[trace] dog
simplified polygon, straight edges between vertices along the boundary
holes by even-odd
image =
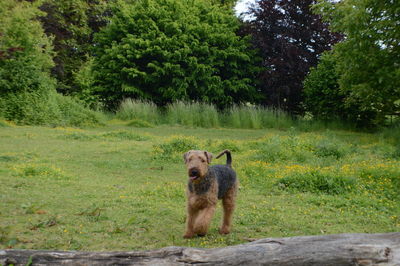
[[[211,219],[216,209],[218,199],[222,199],[223,211],[224,211],[222,224],[219,230],[219,234],[229,234],[231,230],[233,212],[235,207],[235,203],[238,186],[238,180],[235,172],[232,168],[232,160],[231,153],[228,149],[223,151],[215,158],[219,158],[226,153],[227,160],[225,165],[216,165],[210,166],[212,154],[207,151],[195,150],[190,150],[183,155],[189,178],[187,189],[187,210],[186,231],[183,238],[192,238],[196,236],[206,236]]]

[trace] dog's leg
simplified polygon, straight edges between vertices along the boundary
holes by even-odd
[[[221,235],[222,234],[229,234],[231,229],[232,219],[233,212],[235,207],[235,202],[237,191],[237,187],[236,185],[229,190],[228,190],[225,196],[222,200],[223,210],[224,211],[223,216],[223,220],[222,225],[219,231]]]
[[[194,223],[198,215],[198,209],[196,208],[191,207],[193,206],[188,205],[187,210],[187,215],[186,228],[186,232],[183,237],[186,238],[191,238],[195,236],[194,227]]]
[[[196,235],[202,236],[206,235],[212,218],[216,209],[216,207],[215,205],[211,205],[199,211],[198,217],[197,218],[195,222],[195,226],[194,231]]]

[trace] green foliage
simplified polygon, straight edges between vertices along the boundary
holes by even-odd
[[[338,194],[342,194],[357,190],[356,189],[357,182],[355,178],[340,176],[341,175],[322,173],[318,171],[313,171],[305,173],[296,173],[290,176],[284,177],[276,183],[283,189],[287,189],[292,191],[309,192],[315,193]]]
[[[2,36],[0,43],[0,115],[6,119],[15,121],[21,124],[73,125],[78,126],[98,124],[101,119],[100,115],[84,108],[72,99],[55,93],[55,81],[50,78],[50,69],[53,65],[52,57],[53,55],[51,39],[45,35],[37,17],[44,14],[37,9],[37,4],[31,4],[24,1],[5,0],[0,3],[0,32]]]
[[[36,125],[47,125],[80,126],[91,126],[101,124],[104,119],[103,115],[101,113],[90,110],[84,107],[73,99],[69,97],[58,94],[54,92],[22,92],[18,93],[11,93],[7,94],[6,98],[0,98],[0,109],[3,116],[7,119],[15,121],[19,124]]]
[[[29,125],[38,124],[56,124],[61,118],[61,113],[57,105],[55,98],[56,97],[55,93],[43,92],[20,92],[18,93],[8,93],[0,99],[0,109],[2,114],[6,119],[14,121],[19,124],[25,124]]]
[[[400,29],[398,25],[398,12],[400,5],[398,1],[350,0],[336,2],[321,0],[314,8],[316,12],[322,15],[332,26],[333,30],[343,32],[347,38],[333,48],[336,55],[340,89],[345,96],[345,106],[359,106],[358,110],[355,114],[354,120],[365,125],[372,124],[384,124],[387,115],[398,114],[400,110],[400,71],[398,65],[400,58],[400,51],[398,47],[400,40]]]
[[[0,48],[0,97],[5,98],[9,93],[30,92],[35,92],[46,93],[54,89],[55,85],[54,81],[50,78],[49,71],[53,64],[52,58],[53,54],[52,50],[51,39],[46,36],[43,31],[41,25],[35,18],[42,14],[35,5],[25,2],[21,2],[13,0],[5,0],[0,3],[0,31],[1,35]]]
[[[39,17],[48,36],[54,36],[54,49],[56,53],[54,60],[56,66],[52,69],[52,73],[58,82],[57,90],[65,94],[76,94],[85,100],[92,100],[88,94],[87,89],[87,75],[85,81],[82,80],[82,75],[81,71],[85,72],[85,68],[90,62],[90,51],[93,44],[93,34],[98,31],[100,27],[105,25],[109,11],[107,0],[97,0],[93,1],[79,0],[44,0],[39,2],[41,10],[45,12]],[[89,102],[93,105],[93,100]]]
[[[311,68],[310,72],[304,81],[304,102],[306,110],[312,114],[314,118],[321,120],[337,120],[346,118],[347,112],[344,102],[345,97],[339,89],[338,79],[340,79],[336,69],[336,63],[334,55],[330,52],[329,52],[322,55],[319,63],[317,67]]]
[[[257,94],[253,85],[253,79],[257,71],[254,62],[256,58],[253,50],[249,49],[248,37],[240,37],[235,33],[238,29],[239,23],[232,10],[200,0],[189,1],[167,0],[140,0],[129,2],[119,0],[112,10],[114,14],[109,25],[97,34],[93,67],[95,91],[106,103],[109,108],[115,109],[123,98],[137,98],[154,101],[158,105],[162,105],[179,100],[192,100],[216,104],[220,109],[235,102],[248,101],[254,101]]]
[[[93,94],[92,88],[94,83],[94,79],[92,71],[93,58],[89,58],[86,62],[84,62],[76,72],[73,72],[74,78],[74,83],[76,87],[75,91],[72,94],[78,98],[82,102],[87,106],[93,109],[101,109],[101,105],[100,100],[97,96]]]

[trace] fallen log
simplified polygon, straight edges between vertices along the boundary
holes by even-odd
[[[400,232],[395,233],[375,234],[348,234],[292,237],[284,238],[267,238],[240,245],[208,249],[181,247],[168,247],[156,250],[148,251],[108,252],[55,251],[25,250],[0,250],[0,265],[125,265],[186,265],[190,264],[213,265],[333,265],[400,265]]]

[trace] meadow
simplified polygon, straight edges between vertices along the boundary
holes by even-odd
[[[338,130],[300,130],[294,127],[247,129],[218,127],[204,128],[141,122],[133,117],[133,121],[109,120],[102,126],[88,128],[20,126],[5,122],[0,123],[0,248],[78,250],[134,250],[151,249],[169,246],[218,247],[242,243],[256,238],[345,233],[370,233],[400,231],[400,148],[396,143],[396,136]],[[233,233],[226,236],[218,235],[218,228],[221,218],[221,208],[216,212],[208,236],[187,240],[182,238],[185,225],[185,190],[187,178],[181,154],[190,149],[205,149],[215,154],[228,147],[233,153],[233,164],[241,182],[234,219]],[[224,163],[224,158],[211,163]]]

